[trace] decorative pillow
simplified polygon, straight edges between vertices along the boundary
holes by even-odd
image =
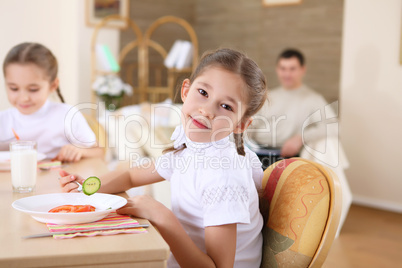
[[[276,162],[265,170],[262,185],[264,190],[263,195],[260,201],[261,205],[261,213],[263,214],[265,223],[263,230],[264,243],[263,248],[263,258],[261,267],[308,267],[319,245],[325,228],[329,213],[330,205],[330,194],[327,180],[323,173],[311,163],[299,158],[292,158]]]

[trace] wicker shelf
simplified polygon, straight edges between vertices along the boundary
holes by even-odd
[[[185,74],[191,73],[197,65],[198,57],[198,40],[194,30],[190,24],[183,19],[172,16],[165,16],[160,18],[153,22],[143,35],[137,24],[132,19],[123,17],[116,15],[111,15],[103,19],[95,28],[91,42],[91,81],[93,82],[96,76],[108,74],[96,68],[96,55],[95,48],[100,29],[107,27],[108,23],[115,21],[125,21],[129,29],[134,33],[135,39],[127,44],[120,50],[118,61],[124,72],[118,73],[126,83],[128,83],[133,87],[134,91],[133,97],[126,99],[125,104],[134,104],[140,102],[156,102],[168,98],[174,99],[177,78]],[[185,29],[193,46],[193,54],[192,67],[179,70],[172,68],[167,68],[163,65],[157,65],[150,63],[149,54],[150,47],[157,52],[164,60],[169,52],[162,45],[152,40],[152,36],[156,29],[165,24],[170,23],[177,24]],[[137,50],[137,62],[127,62],[127,55],[136,48]],[[166,83],[162,83],[162,72],[165,72],[166,78]],[[96,95],[92,94],[92,100],[96,103]],[[153,83],[149,82],[151,78]]]

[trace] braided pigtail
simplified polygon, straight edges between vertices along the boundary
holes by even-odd
[[[233,133],[234,137],[234,141],[236,145],[236,149],[238,154],[244,156],[245,156],[245,153],[243,139],[243,133]]]
[[[60,99],[62,103],[65,103],[64,97],[62,95],[59,87],[57,87],[57,91],[56,89],[57,94]]]

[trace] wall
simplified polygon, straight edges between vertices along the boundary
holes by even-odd
[[[74,105],[80,102],[90,101],[91,97],[90,86],[90,40],[93,29],[85,26],[85,1],[77,0],[64,1],[42,0],[15,0],[13,1],[0,1],[0,8],[1,12],[0,21],[0,32],[1,36],[0,49],[0,58],[2,62],[8,51],[15,45],[22,42],[38,42],[44,44],[54,53],[58,60],[59,64],[59,75],[62,93],[67,103]],[[118,48],[119,34],[118,30],[107,30],[101,35],[100,40],[106,40],[115,52]],[[4,84],[4,77],[0,74],[0,110],[10,107],[6,95]],[[56,96],[53,100],[58,100]]]
[[[343,0],[326,0],[324,4],[321,0],[305,0],[299,5],[272,7],[264,7],[261,0],[234,0],[229,2],[225,0],[208,0],[174,1],[156,0],[148,1],[130,0],[131,9],[130,15],[143,31],[157,18],[167,15],[174,15],[185,19],[195,28],[199,41],[199,50],[200,54],[207,50],[214,49],[224,46],[240,49],[256,60],[268,78],[268,86],[272,88],[278,85],[274,68],[277,56],[285,47],[295,47],[301,49],[306,55],[308,67],[308,73],[306,77],[306,83],[324,95],[329,102],[338,100],[340,68],[343,4]],[[175,39],[188,39],[186,34],[178,27],[169,27],[165,26],[155,34],[155,39],[166,48],[170,48]],[[133,39],[129,32],[123,32],[121,38],[121,46]],[[136,59],[133,54],[132,59]]]
[[[130,0],[130,16],[144,33],[155,20],[166,15],[173,15],[184,19],[193,25],[195,16],[194,11],[194,0],[179,0],[175,1],[157,0],[144,1],[136,0]],[[172,24],[168,24],[163,26],[155,32],[155,41],[160,42],[164,47],[169,49],[173,43],[178,38],[185,38],[187,37],[184,30],[180,26],[176,26]],[[130,41],[132,41],[133,36],[132,36],[130,31],[125,31],[121,33],[121,46]]]
[[[182,18],[191,24],[194,24],[194,5],[193,1],[181,0],[176,1],[154,0],[150,1],[130,0],[130,16],[138,26],[143,34],[144,34],[154,21],[164,16],[170,15]],[[176,39],[189,39],[185,30],[180,26],[173,24],[164,24],[155,31],[152,36],[153,41],[160,43],[168,52]],[[128,43],[136,39],[131,30],[121,31],[120,40],[120,47],[122,48]],[[150,58],[150,62],[163,64],[163,59],[151,49],[149,53]],[[137,50],[133,49],[129,54],[126,61],[133,61],[137,60]]]
[[[329,102],[333,101],[338,99],[339,87],[340,64],[342,29],[343,1],[337,0],[329,0],[325,1],[317,0],[303,0],[301,5],[269,7],[263,7],[260,0],[240,0],[230,1],[230,6],[226,0],[196,0],[196,18],[195,23],[196,31],[200,40],[200,51],[225,46],[234,47],[243,51],[256,60],[266,75],[269,87],[272,88],[278,85],[274,68],[277,56],[284,48],[291,47],[299,48],[306,55],[308,71],[305,82],[324,95]]]
[[[60,71],[61,89],[66,101],[70,102],[77,100],[77,93],[72,89],[77,88],[77,75],[72,73],[73,69],[66,66],[75,65],[75,57],[70,57],[77,54],[75,42],[77,37],[73,34],[75,32],[74,15],[70,26],[66,20],[66,16],[74,5],[69,5],[64,2],[60,2],[49,0],[32,1],[26,0],[18,0],[16,1],[0,1],[0,8],[2,15],[0,19],[2,41],[0,45],[0,58],[2,62],[9,49],[15,45],[22,42],[38,42],[43,44],[49,48],[58,58]],[[2,90],[0,90],[0,110],[10,106],[7,100],[4,85],[4,78],[1,74],[0,82]],[[62,12],[65,8],[67,12]],[[66,54],[70,54],[67,58]]]
[[[346,0],[343,32],[341,84],[340,100],[341,114],[341,137],[347,155],[350,161],[350,167],[346,172],[356,203],[402,212],[402,165],[400,164],[402,143],[402,66],[399,62],[399,47],[401,43],[401,19],[402,1],[398,0],[376,1],[356,0]]]
[[[156,20],[167,15],[179,17],[187,21],[190,25],[194,25],[194,0],[179,0],[175,1],[157,0],[144,1],[136,0],[130,0],[130,16],[139,27],[143,35]],[[160,25],[152,34],[151,39],[160,44],[168,53],[176,39],[190,40],[187,32],[179,25],[171,23]],[[137,49],[133,49],[124,60],[121,73],[124,81],[134,85],[134,92],[133,96],[124,98],[123,105],[128,105],[140,102],[140,95],[135,94],[138,83],[138,69]],[[160,54],[155,51],[151,48],[148,55],[150,64],[149,73],[149,86],[167,86],[167,71],[164,66],[163,59]],[[133,34],[131,30],[121,31],[120,40],[120,49],[128,43],[138,38]],[[184,74],[176,77],[177,84],[184,78],[183,75],[186,77],[190,74]],[[159,100],[155,100],[156,102],[165,100],[163,95]],[[132,64],[135,68],[127,67],[127,64]]]
[[[92,101],[91,78],[91,43],[92,37],[95,27],[86,25],[85,16],[86,9],[85,8],[85,1],[79,0],[75,0],[72,2],[76,2],[76,7],[75,14],[77,14],[76,33],[78,50],[76,55],[74,55],[77,59],[77,65],[73,68],[76,68],[76,74],[79,80],[79,86],[77,89],[78,93],[78,102],[85,102]],[[104,28],[99,31],[96,41],[97,44],[104,44],[108,46],[115,57],[118,58],[118,53],[120,49],[120,29]],[[62,1],[65,2],[71,2],[69,1]]]

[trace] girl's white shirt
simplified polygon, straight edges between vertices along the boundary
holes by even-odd
[[[238,155],[235,144],[227,137],[215,142],[207,143],[200,143],[194,142],[187,138],[181,125],[173,132],[174,147],[179,148],[184,142],[188,148],[176,153],[170,152],[159,157],[156,162],[156,170],[162,177],[171,183],[172,210],[196,245],[204,252],[206,252],[204,232],[205,227],[237,223],[237,241],[234,267],[260,267],[262,252],[262,239],[261,230],[263,226],[263,220],[259,210],[259,202],[257,188],[261,188],[263,173],[259,159],[251,150],[245,148],[246,156]],[[168,267],[179,267],[172,254],[168,262]]]
[[[55,157],[63,146],[68,144],[72,144],[82,148],[92,147],[96,142],[96,137],[84,117],[78,109],[70,105],[62,103],[57,103],[46,101],[44,105],[35,113],[28,115],[21,114],[16,108],[11,108],[0,112],[0,142],[15,138],[11,129],[13,128],[21,140],[37,141],[37,151],[44,154],[50,159]],[[3,148],[6,143],[2,143],[0,150],[8,150],[8,148]]]

